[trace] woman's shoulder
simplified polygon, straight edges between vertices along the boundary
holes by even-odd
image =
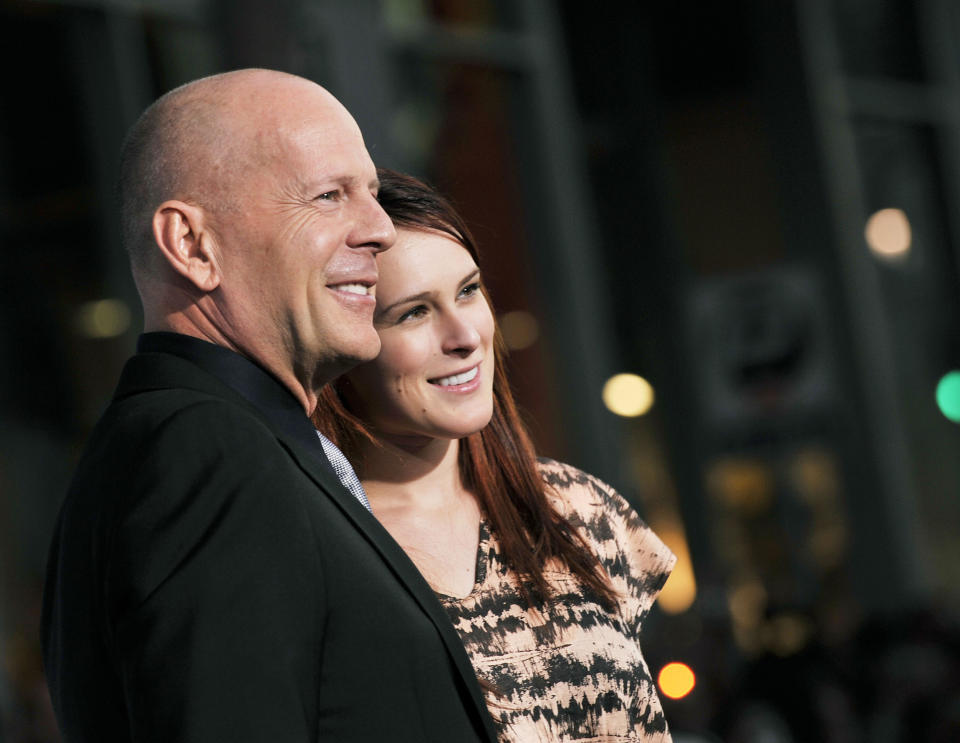
[[[596,516],[606,514],[611,511],[623,517],[631,514],[639,519],[629,503],[611,486],[598,478],[571,465],[541,457],[538,461],[538,470],[547,488],[548,495],[559,510],[567,516],[577,514],[588,524]]]
[[[644,521],[627,500],[608,484],[598,478],[571,465],[547,459],[539,459],[538,467],[552,501],[557,510],[584,534],[613,578],[624,577],[630,585],[629,592],[641,600],[642,611],[646,609],[671,571],[676,559],[671,551]]]

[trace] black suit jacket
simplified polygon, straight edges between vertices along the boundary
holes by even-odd
[[[46,670],[54,706],[66,743],[118,741],[170,743],[352,741],[470,742],[496,740],[470,663],[452,626],[428,585],[394,540],[303,443],[275,429],[253,405],[214,376],[188,361],[163,352],[135,355],[125,367],[115,397],[92,435],[60,515],[49,559],[42,629]]]

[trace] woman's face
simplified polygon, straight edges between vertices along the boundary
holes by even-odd
[[[493,351],[494,321],[490,307],[481,291],[478,267],[466,249],[456,241],[440,233],[401,229],[394,247],[378,256],[379,278],[376,287],[376,309],[373,320],[381,341],[379,357],[348,372],[345,393],[351,406],[375,432],[389,437],[460,438],[482,429],[492,416]]]

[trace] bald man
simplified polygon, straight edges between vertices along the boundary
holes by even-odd
[[[166,742],[493,741],[495,737],[470,663],[434,594],[404,553],[368,511],[358,490],[344,461],[331,463],[308,418],[323,385],[348,368],[377,354],[380,343],[372,325],[377,253],[393,244],[395,231],[376,199],[376,173],[354,120],[330,93],[302,78],[265,70],[242,70],[196,81],[164,95],[141,116],[124,144],[121,169],[122,229],[145,314],[145,331],[123,372],[112,402],[93,433],[61,511],[50,554],[42,626],[45,664],[54,707],[66,742]]]

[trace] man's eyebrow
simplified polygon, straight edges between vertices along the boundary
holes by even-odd
[[[424,300],[434,293],[432,290],[428,290],[403,298],[392,303],[377,313],[378,317],[384,315],[397,306],[412,302]],[[458,282],[458,286],[462,286],[480,274],[479,267],[475,267],[463,278]]]

